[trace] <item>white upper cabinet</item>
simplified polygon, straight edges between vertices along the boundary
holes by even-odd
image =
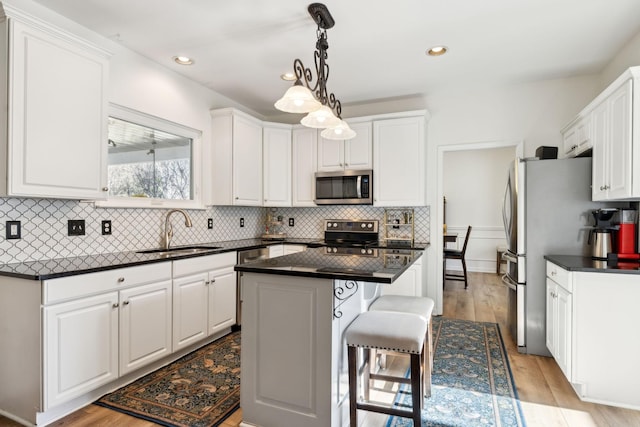
[[[41,21],[32,21],[29,17],[7,5],[3,5],[8,18],[0,24],[0,37],[4,38],[0,50],[1,70],[3,82],[0,97],[8,108],[0,119],[7,127],[0,138],[0,149],[4,154],[0,158],[0,168],[6,168],[5,173],[0,173],[0,190],[3,195],[16,196],[79,199],[105,198],[108,192],[106,166],[107,144],[107,94],[109,54],[87,42],[57,28],[49,27]]]
[[[213,158],[211,163],[213,180],[211,200],[213,205],[261,206],[263,202],[262,185],[262,122],[250,116],[232,108],[212,110],[212,130]]]
[[[372,122],[361,122],[359,123],[349,123],[349,126],[356,132],[356,136],[349,140],[329,140],[318,136],[318,171],[334,171],[346,169],[371,169],[373,164],[372,159]]]
[[[315,173],[317,170],[317,143],[319,134],[316,129],[304,127],[294,128],[292,132],[292,172],[293,176],[292,185],[292,206],[317,206],[314,202],[315,196]]]
[[[264,206],[278,207],[282,206],[286,207],[292,205],[292,188],[291,184],[292,164],[292,133],[291,126],[274,123],[264,123],[263,132],[263,178]]]
[[[634,148],[634,136],[632,131],[633,109],[633,87],[632,80],[628,79],[616,90],[599,104],[592,112],[593,138],[593,155],[592,200],[612,200],[634,198],[640,197],[640,188],[633,183],[634,174],[633,165],[640,163],[632,157],[635,150],[637,157],[640,146]]]
[[[591,115],[587,115],[583,117],[579,116],[564,129],[562,130],[563,138],[563,147],[565,157],[575,157],[580,155],[592,148],[591,127]]]
[[[425,111],[417,116],[373,121],[373,157],[374,161],[373,176],[374,206],[424,206],[426,202],[426,149],[425,130],[426,122]]]

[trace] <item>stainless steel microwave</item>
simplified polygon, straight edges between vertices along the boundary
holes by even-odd
[[[356,204],[369,205],[373,204],[372,180],[373,170],[343,170],[345,171],[325,172],[319,172],[315,173],[316,191],[314,202],[319,205],[341,205]]]

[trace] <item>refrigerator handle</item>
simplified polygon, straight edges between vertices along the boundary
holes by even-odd
[[[517,283],[513,282],[513,280],[506,274],[505,273],[502,277],[502,283],[509,288],[515,291],[517,291]]]
[[[510,178],[508,178],[503,199],[503,205],[502,209],[503,223],[506,236],[508,243],[511,239],[510,232],[510,225],[508,222],[509,220],[507,216],[507,208],[506,208],[508,201],[508,195],[510,195]]]
[[[518,262],[518,258],[512,255],[507,252],[505,252],[502,254],[502,258],[510,262],[517,264]]]

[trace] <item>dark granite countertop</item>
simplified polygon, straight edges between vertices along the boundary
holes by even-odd
[[[332,254],[327,254],[327,248],[309,248],[305,251],[275,258],[257,261],[236,266],[235,271],[258,273],[345,280],[352,280],[382,283],[392,283],[423,254],[421,250],[405,249],[379,249],[376,256],[355,256]]]
[[[323,238],[287,238],[283,240],[265,240],[258,238],[218,242],[197,243],[196,246],[209,246],[218,248],[202,252],[186,254],[176,254],[169,257],[152,253],[139,253],[134,251],[111,253],[91,255],[7,264],[0,264],[0,275],[32,280],[43,280],[133,266],[209,255],[241,250],[259,248],[281,243],[306,245],[310,248],[324,247]],[[425,249],[429,243],[414,243],[414,249]],[[386,247],[381,243],[378,247]]]
[[[640,274],[640,262],[625,262],[611,263],[604,260],[596,260],[589,257],[573,255],[545,255],[545,259],[569,271],[605,273],[630,274]]]

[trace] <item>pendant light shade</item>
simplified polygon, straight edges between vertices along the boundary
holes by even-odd
[[[274,105],[278,110],[290,113],[308,113],[319,109],[322,105],[314,96],[312,92],[301,84],[300,80],[297,80],[295,84],[286,91],[282,98],[277,101]]]
[[[321,132],[321,136],[326,139],[335,140],[346,140],[354,138],[356,136],[356,132],[351,129],[347,123],[343,120],[341,120],[339,125],[334,127],[325,129]]]
[[[305,126],[315,128],[325,128],[338,126],[340,124],[341,120],[335,116],[330,108],[324,105],[318,109],[309,113],[304,117],[302,119],[300,123]]]

